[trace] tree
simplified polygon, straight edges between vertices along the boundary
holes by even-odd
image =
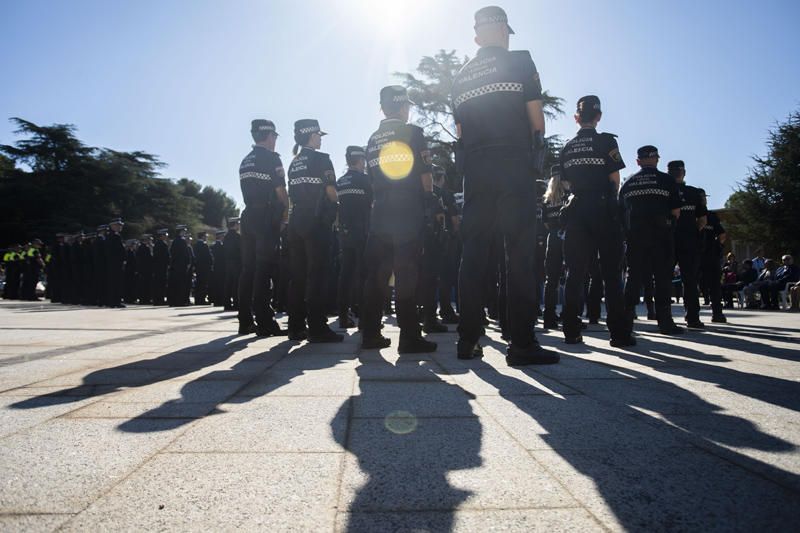
[[[456,140],[453,105],[449,95],[456,75],[469,60],[467,56],[459,57],[455,50],[440,50],[433,56],[424,56],[420,61],[415,74],[409,73],[395,73],[409,92],[410,99],[416,103],[417,124],[424,129],[433,155],[434,162],[445,168],[450,186],[455,190],[461,190],[460,176],[457,175],[454,157]],[[552,120],[563,114],[563,99],[543,91],[543,106],[546,119]],[[561,141],[557,136],[547,137],[548,150],[545,160],[545,168],[549,168],[556,160]]]
[[[766,157],[753,156],[754,164],[744,181],[738,184],[738,189],[727,199],[726,206],[736,212],[730,227],[732,235],[752,243],[763,243],[765,254],[774,257],[787,253],[797,254],[800,250],[800,236],[797,231],[797,215],[800,211],[800,111],[794,111],[784,123],[779,123],[769,133]]]

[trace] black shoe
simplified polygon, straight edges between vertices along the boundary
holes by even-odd
[[[308,341],[311,343],[335,343],[344,341],[344,336],[335,332],[329,328],[326,328],[318,332],[313,333],[309,332],[308,337]]]
[[[727,319],[722,313],[713,315],[711,321],[714,323],[727,323]]]
[[[356,327],[356,323],[348,316],[340,316],[338,324],[340,329],[345,329],[354,328]]]
[[[536,341],[529,346],[524,348],[520,348],[513,345],[509,346],[507,350],[506,362],[510,366],[520,366],[546,364],[554,364],[559,362],[560,357],[556,352],[548,351],[541,347]]]
[[[704,329],[704,324],[699,320],[696,320],[692,321],[687,321],[687,324],[688,328],[693,329]]]
[[[460,319],[460,318],[457,314],[453,313],[452,314],[448,313],[446,314],[442,314],[442,323],[447,324],[458,324]]]
[[[459,340],[457,344],[457,355],[458,359],[466,360],[483,357],[483,350],[479,343],[473,343],[463,340]]]
[[[377,349],[388,348],[391,344],[391,340],[379,334],[374,337],[366,337],[362,338],[361,349]]]
[[[422,328],[425,333],[445,333],[449,331],[448,327],[436,319],[434,318],[426,320]]]
[[[296,341],[303,341],[308,338],[308,334],[307,330],[303,329],[302,330],[288,331],[288,336],[289,340]]]
[[[256,327],[255,325],[251,323],[252,324],[241,324],[239,325],[238,334],[240,336],[252,334],[257,332]]]
[[[257,336],[262,337],[268,337],[273,336],[280,337],[285,336],[288,334],[287,330],[281,328],[276,320],[272,320],[271,322],[263,326],[259,325],[256,329]]]
[[[552,330],[557,330],[558,328],[558,324],[557,320],[553,319],[548,319],[550,320],[545,320],[543,323],[543,329]]]
[[[580,328],[582,330],[586,330],[588,327],[586,323],[582,322],[581,321]]]
[[[579,344],[583,343],[583,340],[582,335],[578,334],[573,336],[569,336],[565,334],[565,341],[564,339],[565,344]]]
[[[685,331],[685,329],[679,326],[673,322],[673,323],[664,325],[659,327],[659,333],[666,335],[672,335],[683,334]]]
[[[599,323],[599,319],[597,318],[590,318],[589,320],[589,324],[591,324],[595,325]]]
[[[434,342],[428,341],[420,337],[401,337],[398,348],[398,353],[402,354],[405,353],[427,353],[436,351],[438,345]]]
[[[610,341],[610,345],[613,347],[631,347],[636,345],[636,340],[631,334],[625,337],[613,338]]]
[[[657,318],[655,312],[648,312],[647,316],[647,320],[656,320]]]

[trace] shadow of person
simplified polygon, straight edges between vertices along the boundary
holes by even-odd
[[[721,408],[676,385],[630,369],[564,356],[561,364],[573,375],[592,376],[588,378],[556,378],[564,370],[526,369],[518,372],[540,380],[544,375],[584,394],[543,395],[519,394],[523,381],[509,371],[485,370],[476,374],[498,391],[499,397],[480,397],[479,402],[535,457],[566,485],[575,496],[611,529],[651,531],[720,529],[725,530],[784,529],[800,517],[799,500],[800,476],[726,447],[744,447],[764,452],[785,453],[796,451],[792,443],[759,430],[752,421],[721,412]],[[624,370],[625,378],[621,378],[618,369]]]
[[[336,418],[349,414],[349,428],[345,436],[333,432],[339,444],[351,454],[345,460],[340,506],[347,509],[343,530],[350,532],[397,531],[450,531],[453,526],[453,511],[473,493],[454,487],[448,481],[448,472],[481,467],[482,427],[470,404],[471,396],[459,387],[446,382],[436,375],[432,361],[401,357],[391,362],[371,351],[360,354],[361,365],[357,368],[359,393],[343,403]],[[428,513],[407,512],[403,511],[432,511]]]
[[[251,342],[258,339],[254,336],[241,338],[234,335],[229,335],[211,341],[180,349],[154,358],[137,360],[120,365],[97,370],[84,376],[80,385],[66,388],[30,398],[11,404],[10,408],[27,409],[76,402],[86,398],[106,395],[125,389],[141,387],[182,376],[223,361]]]

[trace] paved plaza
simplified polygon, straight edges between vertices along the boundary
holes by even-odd
[[[625,350],[610,348],[604,330],[589,328],[584,346],[565,346],[558,331],[539,335],[543,344],[562,352],[560,365],[520,369],[506,367],[500,334],[491,328],[483,361],[457,361],[454,333],[434,335],[440,350],[426,356],[397,356],[397,329],[390,321],[383,332],[394,340],[392,349],[360,351],[355,333],[340,344],[309,345],[276,338],[237,337],[234,315],[211,307],[99,309],[7,301],[0,303],[0,531],[479,531],[796,531],[800,522],[800,314],[730,310],[729,322],[675,339],[657,335],[654,322],[638,322],[639,346]]]

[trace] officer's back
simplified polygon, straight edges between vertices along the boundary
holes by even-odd
[[[629,236],[634,233],[639,234],[645,234],[655,238],[661,233],[671,231],[672,223],[671,216],[672,210],[680,207],[680,200],[677,187],[673,179],[670,175],[660,171],[655,165],[647,165],[643,164],[641,169],[627,179],[620,189],[619,198],[624,214],[624,220]],[[648,145],[640,148],[637,154],[640,161],[658,160],[658,152],[655,147]]]

